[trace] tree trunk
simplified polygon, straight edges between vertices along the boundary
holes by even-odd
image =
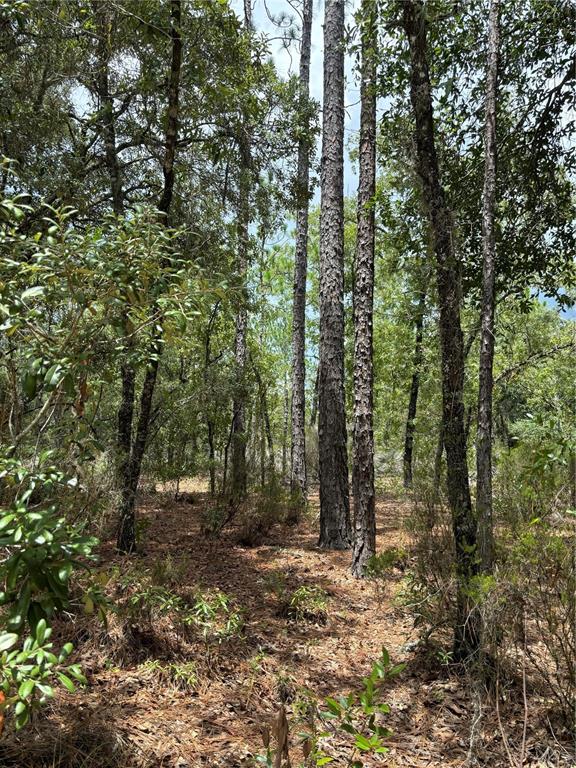
[[[216,490],[215,446],[214,434],[215,430],[214,421],[211,408],[206,407],[206,418],[208,449],[210,485],[210,494],[214,497]],[[213,362],[211,352],[211,337],[212,331],[220,304],[219,299],[215,304],[210,316],[206,332],[205,340],[204,371],[204,385],[205,397],[208,398],[208,390],[209,382],[208,375],[210,367]]]
[[[423,360],[423,327],[425,307],[425,293],[421,291],[415,321],[415,346],[413,364],[413,372],[411,382],[405,436],[403,460],[403,482],[406,489],[412,488],[413,482],[413,450],[415,430],[415,423],[419,391],[421,367]]]
[[[289,416],[290,412],[290,397],[288,389],[287,380],[285,375],[284,390],[284,417],[283,424],[282,447],[282,482],[285,483],[287,479],[288,463]]]
[[[237,231],[238,244],[237,273],[241,291],[240,304],[237,311],[234,350],[236,373],[235,391],[233,402],[232,443],[232,468],[231,505],[236,506],[246,494],[247,486],[246,446],[247,440],[245,420],[246,396],[247,329],[248,325],[247,296],[247,277],[249,254],[250,198],[250,186],[251,150],[250,129],[247,122],[241,127],[238,141],[240,152],[240,170],[238,194]],[[250,34],[252,26],[251,0],[245,0],[244,5],[246,34]]]
[[[141,394],[139,419],[128,465],[127,481],[122,491],[120,517],[118,529],[117,548],[121,553],[133,553],[136,549],[135,520],[135,504],[142,463],[147,443],[153,397],[159,365],[158,359],[154,359],[147,369]]]
[[[147,445],[153,400],[159,366],[159,359],[162,348],[158,338],[154,338],[151,359],[145,375],[141,396],[138,423],[128,465],[127,480],[122,496],[117,541],[117,547],[120,552],[130,553],[136,550],[135,521],[135,508],[136,494],[141,473],[142,462]],[[178,114],[180,77],[182,57],[181,16],[181,0],[170,0],[171,12],[171,32],[172,49],[168,96],[168,115],[163,166],[164,186],[158,207],[161,213],[163,222],[167,225],[169,212],[173,196],[174,178],[174,164],[178,134]]]
[[[112,28],[112,21],[109,5],[99,2],[93,2],[94,15],[98,22],[97,68],[96,86],[100,109],[98,114],[104,149],[105,165],[109,176],[113,211],[116,216],[121,217],[124,211],[124,193],[117,148],[114,103],[109,86],[109,70],[112,53],[110,43]],[[121,366],[121,398],[117,418],[116,473],[116,483],[120,493],[130,484],[129,469],[132,438],[136,372],[132,364],[126,360]],[[123,350],[128,353],[131,345],[128,324],[124,323],[124,331],[127,339]]]
[[[262,417],[262,434],[265,439],[264,449],[267,443],[268,449],[268,465],[272,476],[275,472],[275,461],[274,444],[267,400],[267,390],[256,364],[252,360],[252,365],[258,388],[260,400],[260,410]]]
[[[310,427],[314,427],[316,423],[317,416],[318,410],[318,399],[319,379],[319,375],[320,369],[318,364],[314,381],[314,388],[312,400],[310,419]]]
[[[427,209],[433,238],[440,316],[439,320],[442,366],[443,430],[447,462],[447,488],[456,550],[457,612],[454,642],[454,657],[458,660],[466,659],[476,652],[478,645],[478,616],[470,596],[470,580],[478,573],[477,554],[477,524],[471,501],[466,452],[463,393],[464,377],[464,350],[460,316],[461,294],[460,265],[454,249],[451,215],[441,182],[436,150],[431,90],[427,54],[427,30],[423,0],[406,0],[403,5],[403,24],[409,44],[411,68],[410,77],[410,91],[415,120],[418,171],[422,184],[423,196]]]
[[[306,455],[305,444],[305,320],[308,238],[309,183],[310,143],[308,111],[311,49],[312,0],[303,0],[302,9],[302,33],[299,76],[301,133],[298,144],[296,244],[295,253],[292,330],[292,390],[291,413],[291,452],[290,485],[294,503],[299,506],[305,505],[307,497]]]
[[[319,546],[329,549],[348,549],[351,543],[344,378],[344,310],[343,301],[344,261],[343,180],[344,90],[344,0],[326,0],[324,32],[324,89],[321,176],[320,249],[320,266],[319,425],[320,527]]]
[[[487,74],[486,85],[484,150],[485,156],[484,182],[482,206],[483,269],[479,376],[478,415],[476,450],[477,483],[476,488],[476,508],[478,523],[479,552],[482,571],[488,574],[492,572],[494,555],[492,493],[492,436],[493,418],[492,411],[493,389],[495,275],[496,240],[495,229],[495,220],[497,165],[496,114],[499,35],[499,0],[491,0],[489,16]]]
[[[233,405],[232,440],[232,467],[231,500],[233,504],[237,504],[245,496],[247,488],[246,441],[245,415],[246,393],[245,375],[246,371],[247,347],[247,308],[244,294],[240,300],[242,304],[237,313],[235,335],[235,358],[236,378]],[[247,265],[247,244],[239,244],[238,272],[245,292]],[[248,228],[242,225],[242,242],[248,238]]]
[[[375,496],[374,481],[373,386],[373,303],[374,281],[375,229],[374,199],[376,190],[376,82],[377,4],[370,0],[364,0],[360,9],[361,19],[361,98],[357,232],[355,260],[354,301],[354,416],[352,481],[354,509],[354,537],[352,561],[352,574],[363,578],[367,563],[376,551]]]

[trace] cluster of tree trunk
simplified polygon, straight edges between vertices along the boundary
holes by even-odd
[[[361,101],[357,235],[354,268],[354,411],[352,473],[353,521],[350,514],[344,372],[344,226],[343,203],[344,101],[344,0],[326,0],[324,26],[324,88],[321,172],[320,241],[320,335],[317,386],[320,498],[320,547],[352,550],[352,573],[361,578],[376,548],[373,413],[373,308],[375,237],[376,145],[377,3],[364,0],[359,14],[361,38]],[[499,0],[490,5],[485,116],[485,172],[482,209],[483,267],[477,443],[477,482],[476,511],[472,506],[466,453],[467,431],[463,397],[466,352],[461,325],[461,267],[454,243],[452,216],[439,169],[429,69],[426,12],[424,0],[403,0],[401,21],[408,45],[410,68],[410,95],[414,117],[416,164],[434,252],[439,309],[443,409],[437,465],[445,451],[447,492],[452,518],[457,570],[457,614],[454,649],[456,658],[469,658],[478,647],[479,621],[470,597],[469,582],[482,569],[490,572],[493,558],[492,515],[492,405],[494,341],[496,154],[496,114]],[[312,14],[312,0],[301,0],[302,30],[299,91],[303,124],[298,145],[295,264],[293,297],[290,486],[299,506],[305,505],[307,492],[305,427],[305,324],[311,141],[308,118]],[[118,413],[117,474],[121,497],[117,545],[122,553],[136,549],[134,505],[149,430],[161,345],[157,337],[143,381],[135,425],[136,371],[130,361],[130,333],[126,329],[125,360],[121,367],[121,400]],[[245,423],[248,313],[246,291],[250,236],[251,136],[247,120],[237,136],[240,158],[237,207],[237,275],[242,293],[237,310],[234,349],[236,375],[230,442],[232,451],[231,500],[236,505],[247,491]],[[98,29],[96,89],[100,104],[99,120],[114,214],[123,215],[125,204],[122,166],[118,156],[114,104],[109,85],[111,53],[108,40],[112,18],[106,3],[93,3]],[[178,141],[180,69],[182,65],[181,0],[171,0],[171,65],[168,77],[167,114],[163,166],[164,184],[157,207],[166,224],[173,198],[175,157]],[[414,318],[415,342],[403,456],[404,484],[410,489],[413,479],[413,451],[423,345],[426,293],[421,291]],[[262,407],[262,434],[266,436],[269,457],[274,455],[264,382],[254,366]],[[215,491],[214,458],[214,424],[208,419],[211,490]],[[205,363],[206,373],[211,363],[210,333],[218,308],[216,304],[207,332]],[[248,35],[252,28],[251,4],[245,1],[245,28]]]

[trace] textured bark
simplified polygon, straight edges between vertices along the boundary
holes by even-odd
[[[206,408],[206,419],[208,450],[210,485],[210,494],[214,497],[216,490],[215,444],[215,430],[214,419],[210,408]],[[220,304],[217,300],[211,313],[206,332],[205,339],[204,372],[204,382],[205,396],[208,397],[208,389],[209,381],[208,377],[210,366],[212,365],[211,342],[212,332]]]
[[[148,439],[153,400],[159,366],[159,358],[162,347],[156,337],[153,341],[152,357],[146,372],[142,389],[138,422],[128,464],[126,482],[123,488],[117,539],[117,549],[124,553],[130,553],[136,550],[135,521],[135,508],[136,494],[141,473],[142,462]],[[181,0],[170,0],[171,12],[171,35],[172,48],[168,98],[168,117],[163,165],[164,185],[158,207],[166,225],[173,196],[174,180],[174,164],[178,135],[178,114],[179,88],[182,58],[181,15]]]
[[[114,104],[109,85],[109,73],[111,54],[110,41],[112,30],[112,18],[109,5],[94,1],[93,8],[98,24],[98,35],[97,56],[98,66],[96,84],[100,107],[99,112],[100,128],[105,150],[104,156],[106,168],[109,176],[113,211],[116,216],[122,216],[124,211],[124,193],[117,148]],[[116,484],[121,495],[120,520],[124,517],[132,493],[130,489],[133,483],[131,475],[132,432],[133,427],[136,372],[131,362],[124,362],[121,366],[121,395],[117,418],[116,473]],[[125,352],[129,352],[131,345],[129,336],[125,346]],[[127,540],[134,532],[127,531],[122,537]],[[129,330],[126,324],[123,330],[128,337]]]
[[[119,527],[118,528],[117,549],[124,553],[133,553],[136,548],[135,521],[135,504],[142,463],[147,443],[153,397],[159,365],[159,361],[155,358],[150,365],[146,372],[140,399],[140,410],[137,427],[128,465],[127,480],[122,490]]]
[[[499,0],[491,0],[489,15],[487,72],[486,83],[484,151],[485,163],[482,209],[483,268],[479,374],[478,417],[476,445],[476,466],[477,470],[476,507],[479,528],[478,534],[480,561],[483,572],[491,573],[493,565],[492,452],[492,439],[493,417],[492,411],[493,389],[495,279],[496,238],[495,233],[495,220],[497,165],[496,116],[499,34]]]
[[[319,421],[320,529],[319,546],[330,549],[348,549],[351,545],[351,526],[350,522],[344,378],[344,327],[343,282],[344,273],[343,190],[344,82],[344,0],[326,0],[324,32],[324,88],[321,175],[320,248],[320,268]]]
[[[250,128],[247,123],[242,126],[238,141],[240,152],[240,173],[238,194],[237,233],[238,244],[237,253],[237,274],[241,290],[241,296],[236,318],[234,349],[236,376],[235,389],[233,402],[232,439],[232,462],[231,505],[236,506],[245,495],[247,490],[246,436],[245,413],[247,396],[245,382],[247,358],[247,336],[248,322],[247,299],[247,275],[249,255],[250,195],[251,142]],[[252,25],[252,17],[251,0],[244,0],[245,29],[250,32]]]
[[[291,413],[291,461],[290,484],[295,504],[305,505],[307,496],[306,453],[305,446],[305,320],[308,243],[309,181],[310,146],[309,123],[307,119],[302,126],[303,132],[298,143],[296,240],[295,249],[292,325],[292,390]],[[303,0],[302,9],[302,32],[299,79],[300,101],[300,110],[302,115],[307,114],[309,95],[312,13],[312,0]]]
[[[281,467],[282,481],[285,483],[287,479],[288,463],[288,450],[289,428],[290,400],[290,395],[288,389],[287,381],[285,376],[284,397],[284,416],[283,425],[282,448],[282,469]]]
[[[403,5],[403,24],[409,44],[411,68],[410,77],[410,88],[416,131],[417,165],[433,238],[440,314],[439,321],[442,369],[443,435],[447,461],[447,486],[456,551],[457,611],[454,641],[454,655],[457,660],[467,659],[476,652],[478,645],[478,617],[469,595],[470,579],[478,573],[477,554],[477,524],[471,501],[466,452],[463,393],[464,377],[464,348],[460,317],[461,293],[460,265],[454,249],[451,214],[441,182],[436,149],[431,90],[427,54],[427,33],[424,4],[420,0],[406,0]]]
[[[246,288],[248,257],[248,229],[249,215],[247,211],[249,204],[247,199],[248,191],[242,193],[241,208],[238,225],[239,236],[238,251],[238,273],[242,288],[241,304],[237,311],[236,320],[234,350],[236,377],[233,405],[232,442],[231,502],[236,505],[246,493],[247,485],[245,408],[246,398],[245,378],[247,355],[247,329],[248,319],[246,295]]]
[[[319,374],[320,370],[318,364],[316,371],[314,387],[311,409],[310,419],[309,423],[311,427],[315,426],[317,417],[318,409],[318,400],[319,378]]]
[[[415,319],[415,343],[413,365],[406,425],[403,458],[403,477],[404,487],[408,489],[412,487],[413,481],[413,450],[417,409],[420,381],[420,375],[423,359],[423,327],[425,307],[425,293],[421,291]]]
[[[364,0],[361,7],[361,99],[357,228],[354,279],[354,416],[352,480],[354,511],[354,536],[352,562],[352,573],[357,577],[363,577],[368,560],[375,554],[376,539],[374,472],[373,398],[373,303],[374,281],[375,229],[374,199],[376,188],[376,74],[377,6],[372,0]]]

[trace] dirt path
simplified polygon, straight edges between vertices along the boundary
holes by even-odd
[[[134,559],[139,569],[153,568],[155,563],[169,561],[178,567],[184,587],[222,590],[244,611],[245,623],[243,638],[227,647],[222,646],[199,663],[199,679],[195,691],[183,691],[150,675],[145,665],[134,663],[116,664],[95,647],[94,638],[85,641],[79,626],[75,635],[79,658],[89,673],[91,687],[74,695],[59,694],[54,704],[28,732],[7,741],[0,751],[0,765],[34,766],[55,765],[79,768],[132,768],[218,766],[229,768],[253,765],[254,755],[263,752],[261,728],[271,723],[281,704],[285,705],[290,725],[291,756],[294,767],[302,760],[299,734],[310,697],[340,696],[356,689],[385,645],[394,661],[407,661],[407,668],[385,691],[391,711],[387,724],[393,731],[387,755],[365,765],[435,767],[464,765],[467,752],[472,704],[464,684],[434,660],[415,659],[406,646],[417,637],[410,617],[395,599],[404,574],[394,570],[387,593],[378,600],[372,583],[357,582],[349,573],[350,553],[319,551],[313,520],[301,523],[297,528],[275,526],[260,546],[250,548],[237,545],[238,533],[232,528],[219,539],[207,539],[201,532],[201,517],[208,498],[198,493],[194,503],[175,503],[164,493],[147,498],[140,513],[149,522],[143,554]],[[291,591],[304,585],[323,589],[327,596],[326,621],[294,621],[279,614],[278,598],[269,587],[276,582]],[[402,521],[408,513],[407,503],[387,496],[378,501],[378,548],[408,546],[409,540]],[[486,724],[484,766],[508,766],[498,729],[491,719]],[[109,543],[103,546],[101,568],[124,567]],[[522,724],[507,723],[513,738]],[[561,763],[532,761],[532,765],[557,765]],[[345,766],[342,756],[330,765]]]

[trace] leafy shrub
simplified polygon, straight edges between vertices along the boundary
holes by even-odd
[[[72,643],[65,644],[57,657],[53,650],[53,644],[48,642],[52,631],[46,624],[45,620],[41,619],[36,626],[34,635],[26,637],[19,648],[13,648],[22,641],[17,633],[0,633],[0,688],[4,695],[3,708],[13,709],[16,729],[21,728],[28,722],[32,711],[54,696],[53,683],[58,682],[71,692],[76,689],[72,678],[81,683],[87,683],[78,664],[63,667],[63,663],[73,651]]]
[[[13,709],[17,729],[26,724],[33,709],[53,695],[53,681],[59,682],[69,690],[75,690],[70,676],[81,682],[85,682],[79,667],[72,664],[64,669],[61,665],[72,651],[72,644],[66,643],[58,656],[53,652],[47,620],[71,604],[70,580],[75,568],[81,567],[80,558],[91,558],[96,539],[82,535],[81,528],[70,525],[58,512],[57,494],[75,483],[54,467],[47,465],[48,454],[43,454],[37,469],[29,469],[18,459],[0,456],[0,479],[3,484],[3,506],[0,512],[0,547],[4,551],[0,566],[0,577],[4,586],[0,594],[3,624],[8,631],[0,635],[1,662],[0,667],[0,685],[5,695],[4,708]]]
[[[214,536],[220,533],[229,515],[229,510],[221,503],[216,503],[208,506],[203,510],[201,520],[201,530],[204,536]]]
[[[288,588],[285,575],[280,571],[272,571],[264,576],[262,580],[265,590],[274,594],[278,601],[278,613],[296,622],[309,621],[322,624],[326,623],[328,617],[327,608],[327,593],[319,587],[303,585],[292,591]]]
[[[68,479],[54,467],[46,465],[35,470],[28,469],[17,459],[0,457],[0,477],[6,493],[12,497],[8,504],[1,509],[0,526],[0,546],[5,552],[0,568],[5,588],[0,594],[0,604],[4,606],[9,631],[20,632],[26,622],[34,632],[40,619],[48,619],[57,611],[67,607],[69,600],[69,583],[74,567],[78,568],[80,557],[90,558],[97,541],[92,537],[84,536],[80,528],[69,524],[58,512],[56,493],[59,488],[75,484],[75,479]]]

